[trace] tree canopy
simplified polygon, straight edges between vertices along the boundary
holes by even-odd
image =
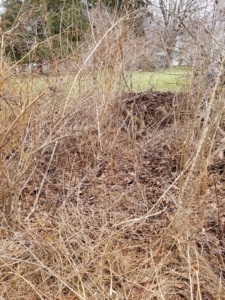
[[[19,60],[26,56],[24,60],[41,61],[46,59],[50,59],[55,55],[62,57],[68,55],[82,38],[84,33],[89,28],[89,22],[87,10],[90,10],[95,7],[103,5],[118,15],[129,12],[133,10],[147,5],[151,0],[91,0],[87,1],[83,0],[6,0],[4,4],[6,11],[2,18],[1,22],[3,33],[11,32],[4,36],[4,45],[6,53],[14,60]],[[49,45],[51,45],[51,51],[49,51]],[[27,53],[31,53],[28,58]],[[41,44],[41,46],[36,46]]]
[[[88,27],[88,20],[84,8],[83,2],[79,0],[26,0],[22,1],[18,0],[7,0],[5,3],[6,12],[2,17],[2,28],[4,33],[10,30],[10,35],[6,35],[5,41],[5,48],[7,53],[12,57],[17,60],[21,58],[34,48],[37,43],[50,40],[53,44],[52,51],[58,51],[59,47],[61,47],[61,55],[68,53],[69,50],[72,44],[76,43],[81,39],[83,31]],[[40,61],[43,55],[47,56],[52,55],[43,49],[47,46],[43,43],[43,47],[39,47],[39,53],[34,53]]]

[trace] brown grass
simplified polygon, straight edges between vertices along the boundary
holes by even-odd
[[[45,75],[33,74],[18,74],[8,78],[3,71],[1,102],[0,159],[1,232],[0,261],[0,298],[5,299],[135,299],[200,299],[225,299],[224,282],[224,157],[224,93],[220,86],[219,76],[213,87],[202,89],[199,82],[199,90],[195,82],[181,95],[148,91],[142,94],[123,93],[127,88],[123,75],[128,59],[123,60],[121,49],[129,44],[132,38],[126,39],[128,24],[120,21],[116,24],[111,21],[101,26],[104,30],[96,35],[96,43],[82,51],[83,59],[74,63],[74,58],[68,58],[69,72],[59,75],[55,67]],[[95,62],[94,57],[97,53],[105,58],[104,66]],[[91,61],[92,70],[87,69]],[[96,73],[105,75],[96,77]]]

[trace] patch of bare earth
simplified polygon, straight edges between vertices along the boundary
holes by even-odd
[[[88,103],[83,103],[71,109],[63,126],[55,130],[55,137],[64,134],[64,138],[39,151],[34,157],[35,168],[27,173],[20,199],[20,217],[12,222],[8,222],[1,216],[1,227],[0,268],[1,272],[0,291],[0,299],[131,299],[135,300],[144,299],[200,299],[204,300],[225,299],[224,282],[225,278],[224,259],[224,226],[225,222],[223,172],[214,164],[209,172],[209,194],[207,212],[202,227],[197,229],[195,235],[183,240],[176,236],[173,229],[173,220],[176,215],[179,195],[179,175],[182,168],[181,161],[183,135],[182,126],[183,114],[187,113],[184,95],[149,91],[141,94],[128,94],[116,100],[106,108],[104,118],[99,128],[96,123]],[[52,122],[58,124],[57,114],[52,118],[47,120],[46,133]],[[192,215],[196,215],[195,206]]]

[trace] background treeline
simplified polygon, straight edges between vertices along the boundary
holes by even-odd
[[[117,16],[147,5],[144,1],[103,0],[102,1],[96,0],[83,1],[79,0],[27,0],[23,1],[19,0],[8,0],[4,2],[5,12],[2,16],[2,21],[1,25],[4,35],[4,45],[6,54],[12,59],[17,61],[23,58],[23,62],[29,61],[36,62],[42,62],[47,59],[49,60],[66,57],[73,52],[76,47],[83,38],[84,34],[91,26],[89,16],[89,12],[95,8],[106,9]]]
[[[220,59],[218,55],[223,44],[224,34],[223,26],[224,22],[224,3],[211,0],[181,0],[177,1],[157,0],[42,0],[7,0],[3,2],[4,12],[1,16],[1,28],[2,32],[1,47],[5,54],[11,61],[25,63],[41,63],[47,61],[55,61],[59,59],[67,58],[72,55],[77,57],[77,50],[85,39],[87,43],[91,41],[96,43],[96,36],[100,31],[104,34],[102,30],[110,19],[111,25],[126,15],[126,28],[132,28],[134,35],[132,39],[137,39],[141,36],[146,37],[147,52],[150,44],[155,47],[151,55],[142,59],[148,64],[155,57],[161,67],[173,67],[176,60],[176,65],[183,65],[194,66],[198,69],[207,69],[209,65]],[[212,41],[212,35],[217,42]]]

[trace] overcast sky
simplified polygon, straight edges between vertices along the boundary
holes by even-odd
[[[5,8],[3,6],[4,0],[0,0],[0,15],[4,13],[5,12]]]

